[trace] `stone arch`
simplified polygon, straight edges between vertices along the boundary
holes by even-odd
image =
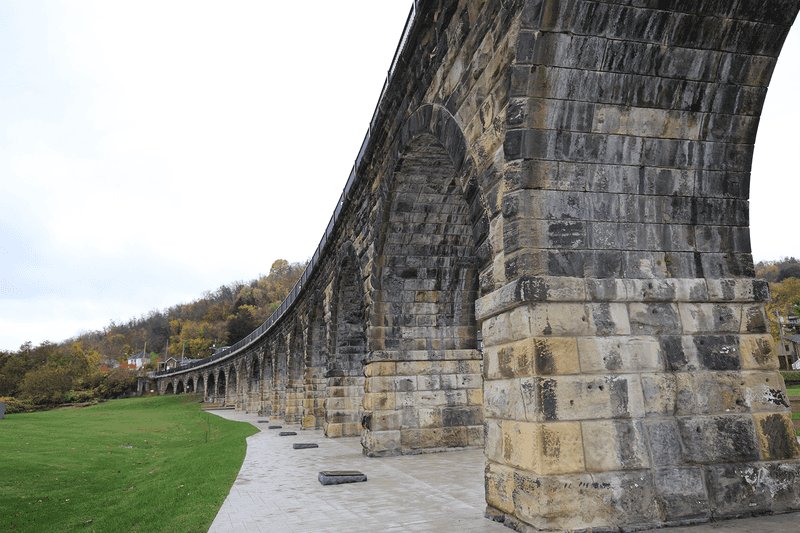
[[[194,382],[194,378],[190,376],[187,381],[186,387],[186,391],[187,393],[191,393],[195,392],[194,390],[195,386]]]
[[[264,353],[260,363],[261,369],[261,389],[260,393],[261,403],[260,415],[272,418],[272,393],[274,378],[274,360],[273,353],[268,343],[264,348]]]
[[[303,337],[303,329],[302,324],[299,319],[296,319],[292,332],[289,338],[290,348],[287,353],[286,412],[285,419],[287,423],[294,423],[298,424],[302,423],[303,411],[304,358],[305,360]]]
[[[325,376],[327,356],[327,331],[322,304],[319,298],[315,298],[311,304],[311,309],[306,337],[305,358],[305,404],[304,415],[302,424],[304,428],[322,428],[324,424],[325,414],[326,381]]]
[[[279,333],[274,344],[272,363],[272,397],[271,418],[278,421],[283,421],[286,415],[286,397],[287,375],[287,344],[285,334]]]
[[[261,369],[258,356],[254,354],[248,359],[247,365],[248,371],[248,391],[252,392],[258,389],[261,378]]]
[[[216,380],[217,386],[217,396],[220,402],[224,404],[227,400],[227,384],[226,373],[225,369],[219,369]]]
[[[216,386],[215,373],[212,371],[207,374],[206,379],[206,388],[205,398],[209,401],[213,401],[216,397]]]
[[[370,341],[374,349],[369,355],[368,390],[377,392],[366,399],[364,447],[367,455],[387,455],[416,452],[421,449],[473,446],[483,445],[483,418],[481,370],[482,356],[478,349],[475,307],[482,268],[487,269],[486,277],[493,279],[487,237],[489,222],[480,191],[473,177],[474,169],[461,130],[446,110],[431,105],[420,109],[408,122],[384,202],[383,223],[372,274],[373,313],[370,319]],[[402,398],[412,393],[418,401],[402,403]],[[484,246],[482,259],[477,250]]]
[[[175,394],[183,394],[185,391],[184,383],[183,380],[178,380],[177,383],[175,390]]]
[[[337,274],[334,285],[331,318],[331,344],[326,367],[327,388],[325,433],[328,437],[351,436],[360,435],[362,427],[361,416],[363,411],[362,400],[364,389],[363,363],[368,350],[366,330],[366,311],[363,287],[363,276],[352,243],[348,242],[340,247]]]
[[[170,381],[166,385],[164,394],[167,395],[171,395],[175,394],[174,390],[173,383],[174,382]]]
[[[232,363],[228,368],[228,384],[227,388],[229,396],[235,396],[238,392],[238,373],[239,375],[238,366],[236,363]]]

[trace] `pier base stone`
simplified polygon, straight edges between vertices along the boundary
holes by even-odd
[[[484,338],[486,494],[490,518],[512,525],[525,524],[537,531],[635,530],[789,511],[800,507],[800,452],[762,301],[768,296],[764,281],[733,279],[597,280],[540,277],[518,280],[478,301],[477,310]]]

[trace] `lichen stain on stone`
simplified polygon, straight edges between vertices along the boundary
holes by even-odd
[[[545,457],[558,459],[561,452],[561,440],[557,434],[549,431],[543,431],[542,436],[542,452]]]
[[[758,468],[749,467],[742,474],[743,479],[750,485],[753,487],[765,487],[769,490],[772,497],[784,490],[792,484],[791,479],[780,481],[771,476],[766,468],[762,467]]]
[[[554,355],[547,342],[540,339],[534,340],[535,352],[535,360],[536,370],[538,374],[551,375],[556,373],[556,368]]]
[[[550,379],[545,379],[540,382],[539,392],[540,402],[545,419],[550,420],[556,420],[558,406],[556,390],[557,388],[557,381]]]
[[[760,428],[765,441],[762,445],[766,449],[761,449],[765,460],[779,460],[796,458],[800,451],[793,428],[788,427],[787,420],[779,414],[775,414],[760,420]]]
[[[770,403],[788,408],[789,406],[781,390],[771,389],[765,385],[761,385],[745,389],[745,402],[750,409],[755,401],[756,404],[765,403]]]

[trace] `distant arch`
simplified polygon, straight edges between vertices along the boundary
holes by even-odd
[[[231,365],[229,368],[228,383],[228,387],[227,387],[229,394],[233,395],[237,393],[238,370],[236,365]]]
[[[361,271],[354,253],[352,243],[347,243],[343,248],[335,285],[332,335],[332,344],[326,367],[327,393],[324,430],[327,437],[360,436],[362,427],[361,418],[363,411],[362,400],[364,393],[364,358],[367,352],[366,317]]]
[[[206,396],[209,400],[213,400],[216,396],[217,392],[216,391],[216,383],[215,376],[213,372],[208,374],[207,379],[206,392]]]
[[[226,398],[227,384],[226,379],[226,375],[224,370],[220,369],[217,380],[217,396],[224,402]]]
[[[261,379],[259,360],[258,356],[253,355],[249,362],[250,371],[249,369],[248,390],[251,392],[257,390]]]

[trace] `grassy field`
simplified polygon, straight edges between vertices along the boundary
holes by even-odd
[[[246,451],[245,438],[257,431],[252,425],[228,421],[200,410],[199,395],[173,396],[110,401],[97,406],[8,416],[0,422],[0,530],[39,533],[72,531],[91,532],[205,532],[210,526],[239,471]]]

